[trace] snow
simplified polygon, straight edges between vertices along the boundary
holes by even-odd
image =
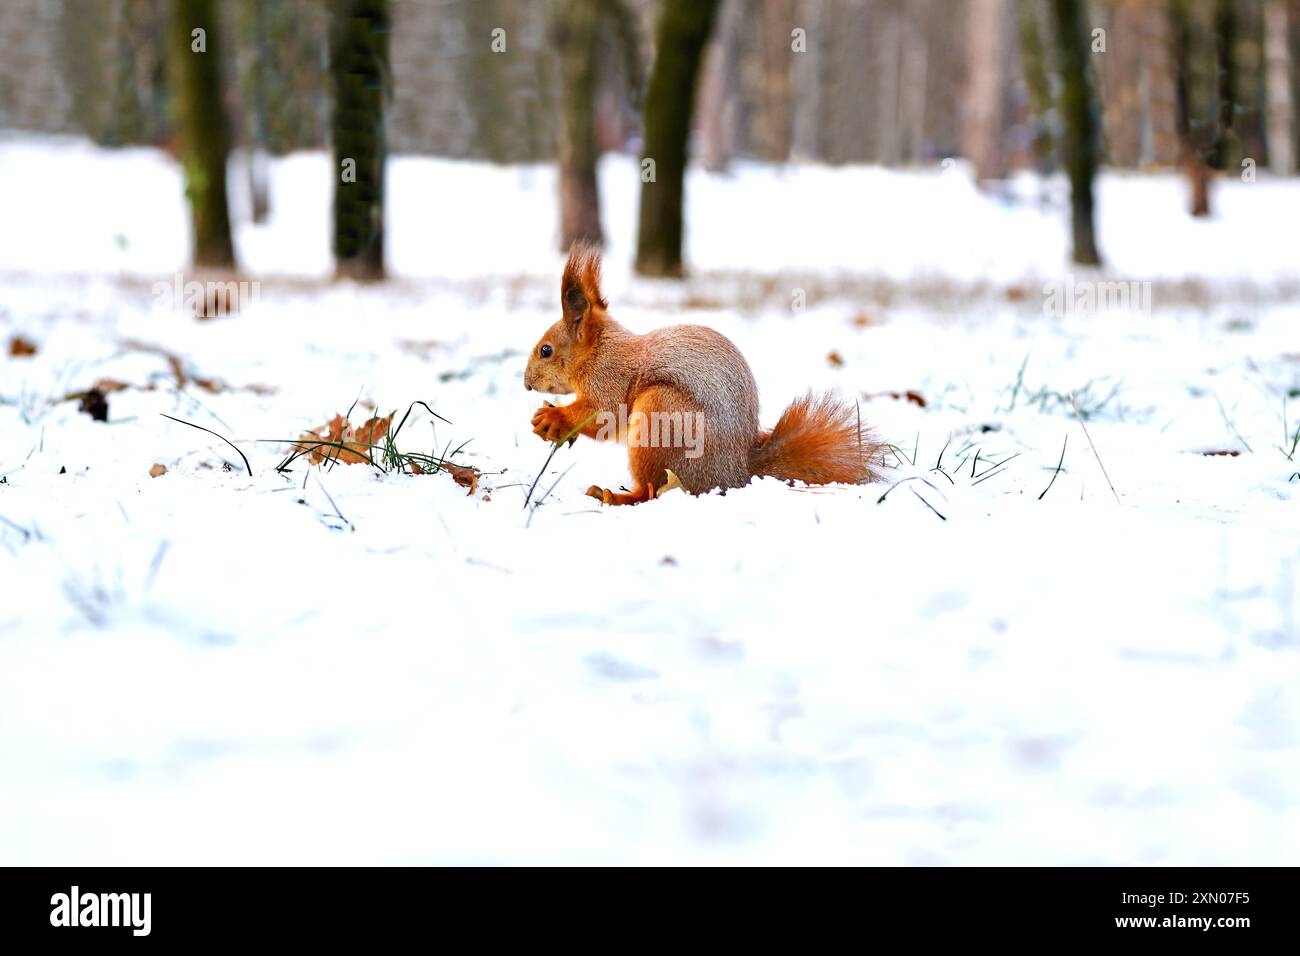
[[[1068,266],[1060,183],[1020,179],[991,199],[957,171],[739,167],[728,177],[691,173],[687,222],[693,278],[682,285],[631,278],[637,167],[612,158],[600,170],[610,244],[606,289],[615,317],[639,331],[683,321],[708,323],[733,339],[755,368],[767,423],[805,388],[838,387],[898,450],[885,483],[865,488],[791,488],[769,479],[730,493],[609,510],[582,493],[627,482],[625,450],[584,441],[557,453],[533,497],[555,488],[534,511],[523,501],[549,450],[527,427],[540,396],[522,390],[524,355],[557,314],[558,270],[553,172],[402,157],[391,162],[389,283],[376,287],[320,281],[328,271],[328,159],[304,153],[274,163],[271,222],[237,227],[241,258],[260,295],[238,315],[203,322],[168,309],[155,293],[187,260],[179,171],[162,153],[13,136],[0,141],[9,228],[0,233],[0,340],[21,333],[39,346],[35,356],[0,358],[0,862],[54,864],[509,862],[1001,864],[1286,864],[1300,853],[1300,471],[1283,436],[1300,422],[1300,265],[1288,240],[1300,210],[1300,181],[1218,182],[1216,219],[1190,223],[1174,177],[1107,174],[1100,183],[1100,240],[1109,279],[1151,280],[1151,308],[1046,316],[1041,286],[1098,279]],[[275,472],[288,441],[361,398],[386,412],[424,399],[452,425],[414,411],[399,444],[423,451],[472,438],[463,459],[485,472],[475,496],[444,476],[380,475],[363,465]],[[136,386],[110,395],[109,422],[95,422],[64,397],[103,377]],[[231,390],[178,389],[165,355],[179,355],[190,375],[220,378]],[[160,416],[180,417],[235,439],[255,473],[223,441]],[[926,407],[884,394],[915,390]]]

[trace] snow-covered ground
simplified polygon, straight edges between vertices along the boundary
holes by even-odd
[[[627,482],[624,450],[585,441],[558,453],[523,507],[549,449],[527,426],[539,398],[521,387],[526,352],[558,312],[553,172],[401,158],[390,177],[390,282],[375,288],[320,281],[327,268],[328,161],[299,155],[275,164],[272,222],[238,227],[241,258],[260,295],[237,315],[202,322],[166,308],[160,294],[187,260],[178,171],[161,153],[12,137],[0,142],[0,588],[0,863],[486,862],[1293,863],[1300,852],[1300,453],[1286,457],[1300,417],[1300,262],[1294,242],[1300,182],[1218,183],[1216,219],[1191,223],[1175,178],[1115,174],[1100,183],[1100,240],[1110,279],[1149,280],[1150,307],[1046,314],[1043,284],[1097,281],[1068,267],[1060,184],[1019,180],[998,200],[976,193],[963,172],[739,168],[730,176],[692,175],[687,219],[694,278],[681,284],[632,279],[628,266],[638,184],[632,162],[613,158],[601,169],[610,245],[606,290],[616,317],[637,331],[688,320],[731,336],[754,366],[768,423],[806,387],[839,387],[897,448],[886,483],[866,488],[791,488],[769,479],[727,494],[605,509],[582,491]],[[414,411],[398,444],[424,451],[470,440],[461,457],[485,473],[474,496],[444,475],[380,475],[363,464],[276,472],[289,440],[361,399],[390,412],[422,399],[453,424]],[[64,399],[103,378],[123,382],[100,423]],[[238,442],[254,475],[226,443],[159,413],[208,427]],[[33,356],[8,356],[15,335],[38,347]]]

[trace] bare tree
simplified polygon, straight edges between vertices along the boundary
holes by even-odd
[[[1003,177],[1005,160],[1002,149],[1002,114],[1004,73],[1006,53],[1004,41],[1005,15],[1005,0],[971,0],[968,8],[967,31],[968,79],[962,128],[963,153],[973,164],[977,180],[999,179]]]
[[[1083,0],[1053,0],[1058,47],[1060,52],[1061,90],[1060,103],[1064,132],[1063,153],[1071,187],[1071,213],[1074,262],[1083,265],[1100,265],[1100,258],[1095,241],[1093,184],[1099,157],[1099,125],[1093,89],[1088,66],[1090,32],[1085,19]]]
[[[169,28],[169,53],[176,106],[175,115],[179,151],[191,215],[195,265],[217,268],[234,268],[226,182],[226,165],[229,152],[230,132],[222,100],[220,68],[220,48],[214,0],[173,0]]]
[[[1271,169],[1282,175],[1292,175],[1296,170],[1294,147],[1294,115],[1291,91],[1291,64],[1287,0],[1264,0],[1264,21],[1266,76],[1268,150]]]
[[[1220,171],[1235,164],[1240,152],[1240,138],[1235,127],[1240,79],[1236,51],[1239,29],[1239,19],[1235,5],[1238,0],[1216,0],[1214,11],[1214,29],[1217,82],[1217,114],[1212,165]]]
[[[1209,216],[1209,170],[1203,150],[1193,129],[1193,66],[1194,62],[1191,20],[1186,0],[1171,0],[1169,8],[1175,79],[1175,124],[1178,135],[1181,165],[1188,178],[1191,193],[1190,212],[1193,217]]]
[[[762,21],[763,104],[760,154],[769,161],[784,162],[789,158],[791,150],[792,126],[791,77],[793,53],[792,48],[792,31],[795,27],[794,18],[794,0],[764,0],[760,10]]]
[[[384,277],[384,196],[386,149],[383,102],[390,87],[388,56],[389,20],[386,0],[334,0],[330,68],[334,91],[333,136],[334,158],[333,246],[337,276],[375,281]]]
[[[559,56],[562,83],[561,102],[562,123],[559,140],[560,250],[567,251],[574,242],[580,241],[598,245],[604,243],[597,179],[597,164],[601,149],[597,103],[602,81],[602,63],[609,67],[615,56],[629,101],[636,104],[640,95],[641,72],[638,32],[634,15],[622,0],[558,0],[552,12],[551,39]]]
[[[684,179],[697,80],[703,55],[718,9],[718,0],[663,0],[656,33],[656,52],[646,100],[645,135],[636,270],[646,276],[679,276],[683,272],[682,255]]]
[[[463,73],[465,79],[464,94],[473,116],[473,147],[476,155],[496,163],[508,163],[514,158],[519,145],[511,79],[509,69],[515,61],[493,49],[493,30],[503,29],[505,19],[502,0],[475,0],[462,6],[466,34]]]
[[[1139,85],[1143,114],[1139,156],[1139,162],[1144,165],[1175,165],[1180,154],[1179,136],[1177,128],[1175,99],[1176,69],[1170,36],[1171,24],[1166,10],[1161,6],[1152,4],[1142,6],[1139,28],[1139,40],[1141,48]]]
[[[701,145],[701,162],[704,168],[713,172],[725,170],[735,151],[736,130],[739,93],[738,60],[738,40],[746,12],[742,4],[731,0],[721,0],[717,22],[703,60],[698,88],[696,109]]]
[[[1104,109],[1104,127],[1107,159],[1112,165],[1132,167],[1139,163],[1144,115],[1142,107],[1142,58],[1146,55],[1141,44],[1143,8],[1141,0],[1115,0],[1108,7],[1109,21],[1106,26],[1110,45],[1105,56],[1099,58]]]
[[[904,157],[913,162],[919,162],[924,158],[927,111],[926,111],[929,47],[926,28],[931,10],[930,0],[916,0],[911,16],[906,17],[903,23],[904,32],[900,102],[899,106],[902,128]]]
[[[1050,167],[1053,149],[1049,115],[1052,104],[1043,37],[1045,25],[1041,19],[1042,5],[1036,0],[1017,0],[1017,20],[1020,55],[1029,104],[1031,133],[1031,150],[1034,163],[1040,171]]]
[[[552,40],[558,52],[562,79],[562,121],[559,141],[560,249],[565,251],[576,241],[603,244],[597,181],[597,162],[599,154],[596,133],[595,100],[596,89],[599,0],[561,0],[556,4],[552,26]]]

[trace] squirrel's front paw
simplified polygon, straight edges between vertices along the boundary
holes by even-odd
[[[531,421],[534,433],[538,435],[545,440],[552,442],[559,442],[567,436],[570,444],[576,440],[577,434],[569,420],[566,409],[562,407],[557,407],[545,402],[534,415]]]

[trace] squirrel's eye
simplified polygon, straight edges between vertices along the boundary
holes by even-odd
[[[539,350],[539,353],[542,358],[547,358],[551,357],[553,350],[551,344],[542,344]]]

